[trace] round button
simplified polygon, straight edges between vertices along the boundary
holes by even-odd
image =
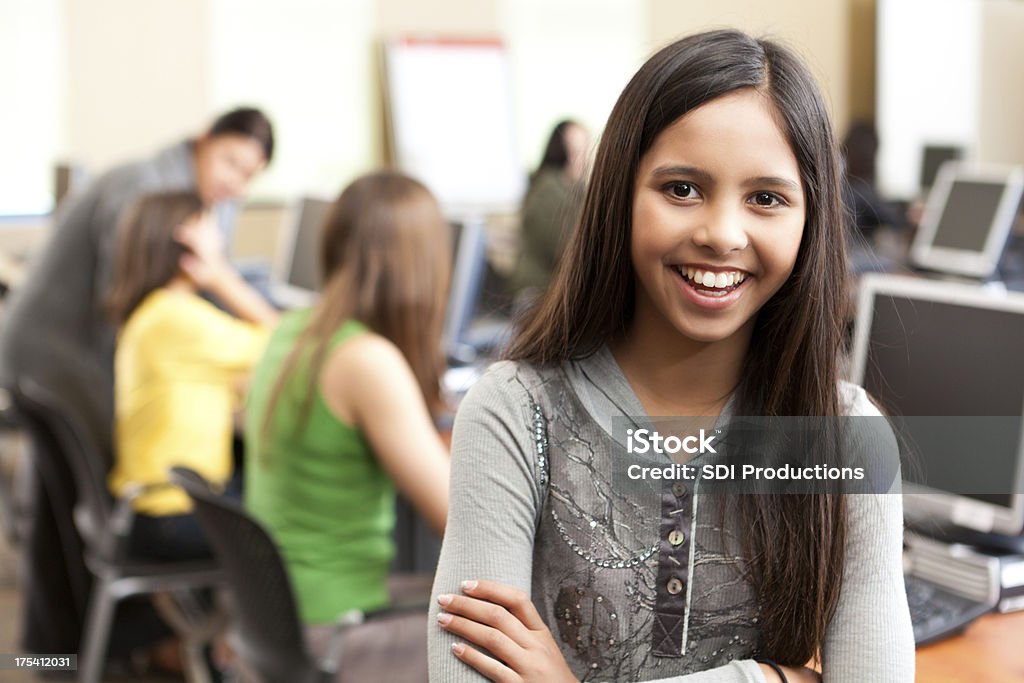
[[[672,577],[667,583],[666,587],[669,594],[673,595],[677,595],[682,591],[683,587],[683,583],[678,578]]]
[[[669,543],[673,546],[678,546],[682,544],[685,540],[685,533],[677,529],[673,529],[668,535],[668,539]]]
[[[685,485],[681,482],[677,482],[672,485],[672,491],[675,496],[679,497],[683,497],[687,491]]]

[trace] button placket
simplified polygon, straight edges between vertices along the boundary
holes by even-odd
[[[661,498],[661,522],[659,532],[659,562],[654,609],[655,613],[652,634],[652,648],[654,656],[667,657],[681,657],[683,653],[683,634],[686,611],[686,600],[690,543],[688,532],[691,524],[691,491],[684,482],[676,481],[671,484],[664,482]]]

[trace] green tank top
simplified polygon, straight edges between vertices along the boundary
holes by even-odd
[[[268,430],[264,432],[264,415],[280,370],[310,318],[309,309],[285,314],[272,335],[264,355],[253,373],[246,411],[245,444],[245,504],[254,516],[266,525],[283,554],[297,595],[302,621],[311,624],[334,622],[338,615],[350,609],[372,609],[388,603],[387,580],[393,555],[394,486],[359,430],[338,420],[329,410],[318,387],[304,428],[300,430],[301,408],[310,382],[317,383],[310,375],[308,362],[300,362],[281,392]],[[337,330],[330,342],[330,349],[367,329],[360,322],[348,321]]]

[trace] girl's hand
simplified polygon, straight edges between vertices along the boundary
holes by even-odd
[[[229,268],[224,253],[224,240],[210,213],[204,212],[183,223],[175,232],[174,239],[189,251],[181,257],[179,266],[200,289],[210,289]]]
[[[485,649],[499,659],[490,657],[464,643],[457,643],[453,648],[454,655],[492,681],[503,683],[551,683],[568,682],[577,683],[550,632],[543,622],[530,599],[523,591],[493,581],[465,581],[462,585],[465,595],[439,595],[438,601],[444,611],[438,617],[440,627]]]

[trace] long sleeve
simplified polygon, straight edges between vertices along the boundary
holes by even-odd
[[[902,572],[902,500],[898,494],[852,495],[848,497],[849,524],[846,564],[841,599],[822,645],[823,683],[843,683],[859,681],[908,682],[914,679],[914,644]]]
[[[888,493],[847,495],[848,524],[845,568],[840,600],[822,646],[823,683],[848,683],[870,681],[901,683],[913,681],[915,661],[914,642],[903,577],[902,559],[903,517],[897,444],[894,435],[861,388],[846,384],[845,389],[851,405],[849,412],[857,424],[857,437],[851,445],[854,450],[860,450],[868,461],[891,465],[878,468],[888,474],[875,490],[888,490]]]
[[[858,681],[912,681],[914,666],[913,634],[903,581],[903,500],[900,494],[899,449],[894,433],[860,387],[844,385],[855,430],[850,448],[883,477],[873,487],[879,494],[847,495],[848,518],[845,569],[843,573],[843,592],[821,649],[823,683],[844,683]]]
[[[469,579],[488,579],[508,584],[529,592],[531,587],[533,539],[540,498],[526,439],[525,389],[515,384],[510,364],[499,364],[477,383],[463,400],[453,430],[449,515],[432,594],[458,593],[461,581]],[[456,659],[449,649],[456,639],[436,625],[437,605],[435,600],[430,608],[429,633],[430,680],[441,682],[474,681],[484,680],[476,672]]]

